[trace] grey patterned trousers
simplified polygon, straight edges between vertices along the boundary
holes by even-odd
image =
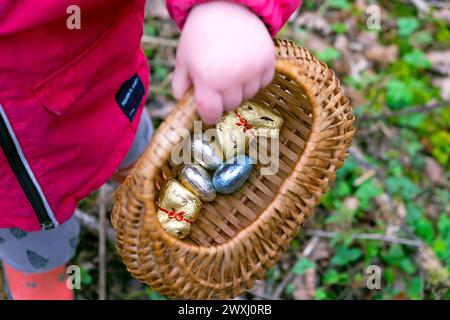
[[[68,221],[51,230],[47,230],[32,232],[25,232],[17,228],[5,229],[0,229],[0,259],[15,269],[19,271],[30,273],[36,273],[47,272],[68,262],[73,254],[78,243],[80,226],[77,218],[73,216]],[[153,133],[153,125],[146,110],[144,110],[134,139],[131,147],[120,167],[127,167],[136,161],[144,151],[150,140]]]

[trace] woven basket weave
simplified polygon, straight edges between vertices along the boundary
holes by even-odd
[[[297,47],[289,41],[276,40],[277,55],[276,74],[272,83],[257,94],[253,101],[278,110],[285,120],[280,136],[279,172],[275,175],[267,176],[260,175],[257,164],[250,178],[243,187],[231,195],[219,195],[212,203],[205,203],[189,237],[182,240],[175,239],[163,230],[157,219],[158,188],[166,180],[177,175],[168,160],[173,148],[181,140],[177,128],[186,128],[192,130],[194,121],[198,119],[192,93],[188,94],[160,126],[151,143],[139,161],[132,173],[115,193],[112,221],[116,234],[117,246],[125,264],[134,277],[148,284],[155,290],[169,297],[192,299],[223,299],[233,297],[252,287],[255,280],[263,278],[266,272],[278,259],[298,232],[301,224],[319,202],[321,197],[335,179],[335,171],[343,164],[355,130],[352,126],[354,119],[349,102],[332,70],[314,58],[308,50]]]

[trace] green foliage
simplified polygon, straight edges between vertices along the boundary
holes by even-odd
[[[157,29],[157,27],[153,24],[145,24],[144,27],[144,34],[148,36],[156,36],[158,32]]]
[[[387,106],[394,110],[396,110],[411,106],[414,104],[423,104],[427,102],[436,94],[436,90],[431,90],[429,85],[426,80],[422,79],[421,80],[413,78],[409,76],[404,76],[404,81],[398,78],[394,78],[388,81],[386,87],[386,100]],[[405,62],[402,66],[401,63],[396,63],[399,68],[398,72],[402,72],[400,68],[405,66]],[[408,69],[408,75],[412,69]]]
[[[337,245],[336,252],[334,256],[331,260],[331,264],[337,266],[344,266],[350,263],[354,262],[360,258],[361,258],[362,254],[361,250],[358,248],[349,248],[345,246],[341,245]]]
[[[436,40],[439,42],[448,44],[450,41],[450,31],[445,21],[441,21],[439,20],[434,23],[438,26],[438,30],[436,33]]]
[[[155,64],[153,68],[153,73],[156,78],[161,81],[165,79],[168,74],[168,71],[166,67],[161,64]]]
[[[335,23],[330,26],[333,31],[338,34],[342,34],[347,32],[348,30],[348,26],[346,24],[342,23]]]
[[[167,300],[167,298],[161,295],[157,292],[153,290],[149,287],[148,286],[145,290],[149,300]]]
[[[365,182],[356,189],[355,195],[359,201],[360,207],[360,208],[364,210],[369,209],[371,200],[375,197],[380,195],[383,191],[383,190],[379,185],[374,182],[374,179],[370,179]]]
[[[414,101],[414,97],[411,86],[410,82],[396,79],[391,79],[393,80],[388,81],[386,88],[387,89],[386,98],[387,105],[393,109],[399,109],[405,106],[412,105]]]
[[[323,279],[323,283],[327,285],[331,285],[340,284],[345,285],[349,280],[349,276],[346,272],[342,273],[339,272],[335,269],[330,269],[324,274]]]
[[[431,14],[427,16],[418,15],[415,7],[410,1],[377,3],[383,8],[382,30],[370,31],[374,44],[397,47],[398,53],[396,61],[372,61],[366,53],[366,45],[358,42],[367,35],[367,15],[351,0],[330,0],[323,2],[306,1],[300,12],[310,11],[326,20],[332,31],[326,35],[320,30],[303,29],[295,21],[284,26],[278,36],[290,39],[299,45],[308,47],[316,37],[323,41],[320,52],[313,51],[317,58],[334,68],[351,100],[357,131],[352,144],[361,151],[368,168],[351,154],[341,168],[331,189],[323,196],[309,227],[334,232],[331,238],[321,239],[314,250],[318,250],[320,258],[309,256],[311,260],[298,254],[311,239],[302,232],[291,243],[283,261],[267,273],[264,283],[267,292],[274,290],[290,269],[295,278],[314,269],[317,285],[314,296],[317,300],[350,298],[363,299],[408,299],[433,298],[426,279],[422,284],[420,267],[416,258],[418,248],[384,241],[351,237],[356,233],[379,234],[393,234],[399,237],[422,241],[432,248],[440,263],[450,271],[450,193],[447,189],[450,166],[450,107],[404,114],[410,108],[442,101],[440,89],[436,87],[434,79],[441,76],[427,57],[429,51],[443,51],[450,42],[450,31],[445,21],[435,19]],[[154,94],[158,99],[155,88],[171,90],[168,76],[171,72],[175,50],[148,46],[143,50],[150,61]],[[335,46],[338,35],[349,40],[349,53],[354,58],[364,54],[369,64],[364,71],[347,73],[345,66],[347,59]],[[365,267],[376,264],[382,268],[382,290],[375,291],[365,288]],[[144,28],[144,34],[151,37],[168,37],[167,23],[149,16]],[[426,176],[425,163],[432,156],[441,166],[445,173],[438,184]],[[95,194],[81,201],[80,206],[85,211],[94,212],[98,202]],[[92,270],[82,269],[82,283],[90,288],[96,285]],[[148,288],[140,290],[139,297],[157,300],[166,298]],[[283,299],[295,297],[298,282],[293,281],[284,288]],[[386,113],[395,115],[375,120],[371,117]],[[126,292],[130,276],[125,279],[126,284],[120,291]],[[170,102],[166,93],[160,104]],[[376,174],[371,179],[367,175],[372,168]],[[450,291],[443,297],[450,300]],[[177,30],[172,38],[179,36]]]
[[[433,145],[432,155],[443,165],[449,167],[450,165],[450,132],[443,131],[439,131],[432,134],[430,138]]]
[[[386,253],[382,253],[381,258],[384,262],[400,271],[405,272],[408,274],[412,274],[416,271],[416,267],[412,262],[408,255],[404,250],[402,246],[395,244],[390,247]]]
[[[398,31],[400,37],[407,37],[410,35],[419,28],[420,24],[418,19],[414,17],[402,17],[397,19],[397,23]]]
[[[336,49],[331,47],[328,47],[323,50],[324,51],[318,52],[316,52],[317,58],[322,61],[328,64],[332,62],[332,61],[340,58],[341,56],[341,52]]]
[[[432,247],[438,258],[440,258],[450,271],[450,218],[448,213],[442,212],[439,217],[437,227],[437,237],[433,240]]]
[[[411,299],[416,300],[420,299],[421,285],[421,281],[419,277],[417,276],[416,276],[412,278],[412,281],[409,281],[406,283],[407,289],[406,291],[408,295]]]
[[[423,51],[418,50],[414,50],[404,55],[402,59],[409,65],[412,67],[424,68],[424,69],[432,67],[430,62],[426,57]]]
[[[86,268],[82,267],[80,267],[80,276],[81,284],[87,286],[92,284],[93,283],[93,279],[89,272]]]
[[[329,0],[329,4],[331,8],[335,9],[344,10],[349,10],[351,7],[351,5],[349,1],[347,0]]]
[[[405,176],[391,176],[386,179],[386,185],[390,193],[396,195],[403,197],[404,199],[408,199],[415,196],[420,192],[420,188],[409,178]]]
[[[418,45],[427,46],[432,44],[434,40],[433,37],[433,36],[430,32],[426,30],[421,30],[423,31],[416,32],[416,33],[412,35],[412,41],[413,41]]]
[[[314,269],[316,266],[314,262],[312,262],[306,258],[304,257],[302,257],[298,259],[293,268],[292,271],[295,275],[299,275],[303,274],[309,269]]]
[[[327,294],[326,290],[325,290],[322,288],[317,288],[315,294],[316,301],[317,300],[324,300],[328,298],[328,294]]]

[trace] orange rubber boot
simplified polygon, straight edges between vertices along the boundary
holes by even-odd
[[[15,270],[10,266],[4,263],[3,264],[6,278],[11,296],[12,299],[17,300],[74,300],[74,292],[66,285],[67,276],[65,264],[50,271],[42,273],[26,273]]]

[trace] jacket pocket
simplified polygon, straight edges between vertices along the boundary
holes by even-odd
[[[45,78],[32,87],[33,94],[46,109],[56,115],[61,115],[72,106],[86,93],[95,91],[95,87],[103,82],[108,81],[108,77],[119,69],[129,67],[133,68],[132,64],[139,46],[142,34],[141,27],[138,23],[135,10],[132,2],[128,1],[124,6],[124,13],[119,16],[96,40],[68,63]]]

